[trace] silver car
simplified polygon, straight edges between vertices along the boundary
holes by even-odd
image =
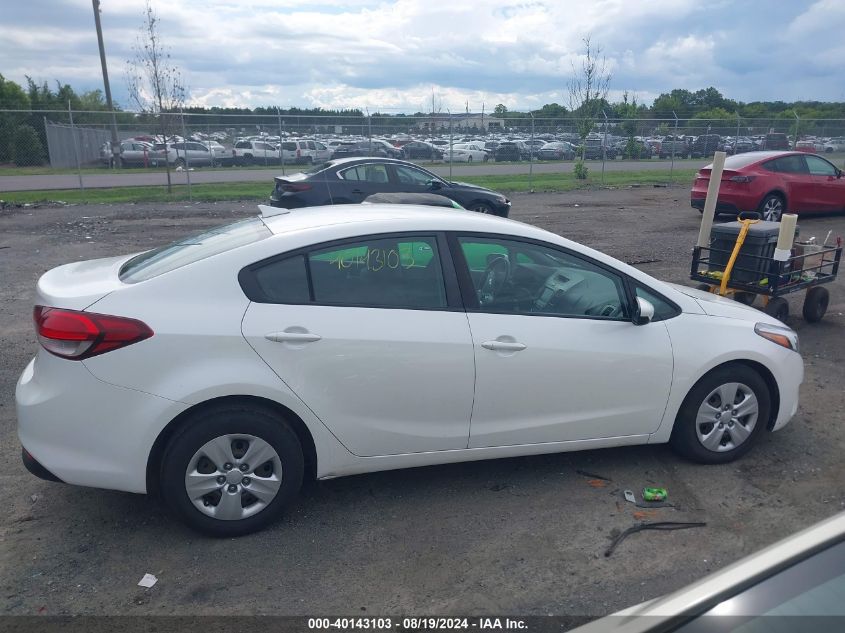
[[[669,631],[680,633],[718,632],[841,631],[845,617],[845,513],[840,513],[669,595],[633,607],[577,628],[569,633],[650,633]]]

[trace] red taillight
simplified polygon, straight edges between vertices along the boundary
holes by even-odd
[[[289,184],[281,184],[279,188],[283,191],[288,192],[301,192],[310,190],[313,187],[309,184],[305,183],[295,183]]]
[[[41,306],[35,306],[33,313],[36,331],[40,342],[44,349],[57,356],[72,360],[80,360],[128,346],[153,336],[153,331],[144,323],[134,319]]]
[[[755,176],[745,175],[735,175],[730,178],[730,182],[741,183],[749,183],[754,180]]]

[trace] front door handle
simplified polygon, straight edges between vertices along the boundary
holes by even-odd
[[[365,192],[359,189],[354,189],[351,192],[352,194],[361,195]]]
[[[516,342],[510,342],[494,340],[492,341],[486,341],[481,343],[482,347],[489,350],[500,351],[510,351],[514,352],[526,349],[526,345]]]
[[[305,332],[290,332],[285,331],[281,332],[269,333],[265,335],[265,339],[275,342],[285,342],[306,343],[319,341],[322,337],[316,334]]]

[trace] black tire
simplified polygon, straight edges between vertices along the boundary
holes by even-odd
[[[494,214],[493,207],[489,203],[482,201],[476,201],[471,204],[469,208],[470,210],[484,214]]]
[[[752,446],[769,422],[771,410],[771,395],[765,380],[751,367],[738,363],[732,363],[714,369],[699,380],[690,391],[682,403],[675,421],[670,440],[671,447],[687,459],[706,464],[718,464],[730,462],[744,455]],[[722,385],[737,383],[749,389],[757,400],[757,416],[750,434],[737,446],[719,451],[711,450],[704,446],[697,430],[699,410],[705,403],[708,396]],[[733,441],[726,423],[724,430],[717,428],[715,419],[709,428],[709,432],[721,433],[720,438],[729,446]],[[750,423],[751,419],[744,419],[743,427]],[[707,432],[707,424],[702,424],[700,428]],[[742,424],[738,421],[734,424]]]
[[[301,488],[304,474],[304,457],[297,435],[287,423],[272,411],[253,405],[230,404],[195,413],[169,442],[163,455],[160,471],[160,493],[172,511],[191,528],[212,536],[223,537],[241,536],[264,528],[279,518],[285,507]],[[218,437],[231,434],[251,435],[264,441],[274,449],[281,463],[281,484],[275,496],[263,509],[248,517],[236,520],[217,519],[205,514],[197,508],[186,493],[185,478],[189,463],[202,446]],[[249,489],[244,486],[241,495]]]
[[[740,303],[750,306],[755,302],[757,296],[755,293],[747,292],[736,292],[734,295],[734,299]]]
[[[785,199],[779,194],[769,194],[763,198],[758,208],[762,220],[779,222],[783,214],[787,212],[787,207]]]
[[[186,165],[186,163],[185,159],[181,158],[177,158],[174,162],[174,166],[177,167],[181,167],[184,169]]]
[[[698,290],[704,291],[706,292],[710,292],[711,288],[712,287],[708,284],[704,283],[699,283],[694,287]]]
[[[802,311],[805,321],[812,323],[819,322],[824,316],[829,304],[829,293],[827,289],[821,286],[817,286],[811,288],[807,291],[803,305]]]
[[[253,155],[249,154],[247,154],[242,157],[242,164],[246,166],[250,166],[254,164],[255,160]]]
[[[785,322],[789,315],[789,305],[786,299],[782,297],[772,297],[764,308],[765,313],[783,322]]]
[[[471,155],[469,155],[467,159],[467,163],[469,163],[473,162],[473,159]]]

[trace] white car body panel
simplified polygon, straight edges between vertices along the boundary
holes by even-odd
[[[243,320],[243,333],[249,343],[276,373],[309,407],[352,453],[358,456],[375,456],[466,448],[473,401],[474,370],[471,337],[465,314],[459,312],[318,306],[279,305],[252,303]],[[306,343],[269,341],[265,335],[276,332],[309,332],[319,336],[320,340]]]
[[[470,448],[592,439],[630,435],[647,435],[660,427],[672,380],[672,351],[665,325],[660,322],[637,327],[629,321],[473,313],[469,317],[475,344],[476,370],[475,405],[472,416]],[[514,341],[528,346],[519,352],[501,352],[482,348],[482,342],[497,340]]]
[[[315,443],[318,478],[414,466],[667,441],[680,404],[694,383],[713,366],[740,358],[765,365],[780,387],[780,407],[775,428],[780,428],[795,412],[803,367],[800,356],[752,333],[754,322],[778,322],[731,301],[680,291],[606,255],[525,224],[466,211],[404,205],[313,207],[304,212],[265,208],[264,223],[271,232],[267,238],[189,264],[133,285],[118,280],[118,271],[128,256],[74,263],[51,270],[38,281],[40,304],[140,319],[155,332],[150,339],[79,362],[60,359],[41,349],[21,377],[17,390],[19,433],[23,446],[48,469],[70,483],[137,492],[146,491],[146,463],[156,438],[173,418],[193,405],[229,395],[263,398],[287,408],[304,423]],[[504,317],[532,322],[529,328],[504,330],[500,315],[443,311],[251,304],[238,283],[237,273],[245,266],[294,249],[345,238],[402,231],[467,231],[528,237],[565,247],[616,269],[677,303],[681,316],[639,327],[629,323],[536,317]],[[554,416],[554,406],[565,406],[561,393],[554,392],[533,415],[521,415],[554,389],[561,374],[577,382],[582,418]],[[301,349],[265,340],[264,335],[294,326],[306,327],[324,338]],[[478,347],[486,336],[525,336],[530,348],[508,358]],[[581,375],[561,371],[561,360],[595,347],[605,355],[593,358]],[[515,370],[520,363],[536,380],[521,390],[496,375],[506,362]],[[573,340],[548,342],[562,321],[570,320]],[[605,402],[609,392],[626,398],[616,410]],[[603,413],[587,412],[589,401],[602,404]],[[596,378],[603,362],[613,380]],[[527,367],[536,349],[537,366]],[[638,348],[648,361],[635,361]],[[588,435],[589,424],[603,427]],[[604,343],[589,343],[597,333]],[[508,426],[504,411],[515,416]]]

